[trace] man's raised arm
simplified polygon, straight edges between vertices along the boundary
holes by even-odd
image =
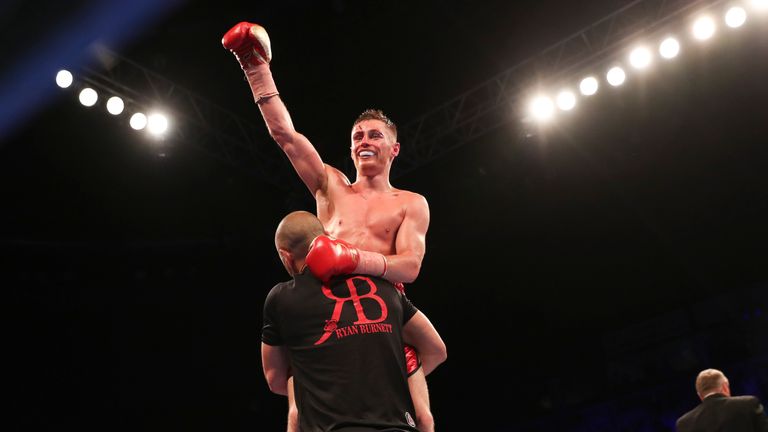
[[[228,31],[222,39],[223,46],[234,53],[244,71],[255,100],[259,107],[270,134],[288,157],[298,174],[314,196],[320,190],[324,190],[327,183],[326,169],[317,151],[307,138],[296,131],[286,107],[280,98],[270,70],[271,50],[269,38],[265,30],[257,24],[241,22]]]

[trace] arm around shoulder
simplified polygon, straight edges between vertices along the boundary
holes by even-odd
[[[266,344],[262,342],[261,349],[263,370],[265,378],[271,391],[277,394],[287,396],[288,392],[287,386],[289,366],[288,357],[284,346],[274,346]]]
[[[405,343],[414,347],[420,357],[425,375],[430,374],[433,370],[447,359],[447,348],[441,337],[424,313],[419,311],[406,323],[403,329],[403,339]]]

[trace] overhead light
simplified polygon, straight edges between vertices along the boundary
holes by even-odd
[[[712,17],[708,16],[700,16],[694,23],[692,28],[692,32],[694,37],[699,40],[707,40],[711,38],[714,34],[716,30],[716,24]]]
[[[84,88],[79,94],[79,100],[81,104],[87,107],[91,107],[91,106],[95,105],[98,99],[98,94],[94,89],[90,88]]]
[[[60,70],[56,76],[56,82],[59,87],[64,88],[68,88],[73,82],[73,77],[72,73],[67,70]]]
[[[751,4],[753,8],[757,10],[764,11],[768,10],[768,0],[751,0]]]
[[[109,113],[114,115],[118,115],[122,113],[124,109],[124,102],[120,97],[114,96],[107,100],[106,108]]]
[[[745,9],[737,6],[729,8],[725,15],[725,21],[726,25],[732,28],[736,28],[740,27],[745,23],[747,16]]]
[[[556,104],[561,110],[568,111],[574,108],[576,104],[576,97],[572,91],[568,90],[563,90],[556,96]]]
[[[147,125],[148,131],[154,135],[161,135],[167,131],[168,127],[168,119],[164,114],[160,113],[153,113],[148,116],[147,121]]]
[[[129,122],[131,127],[136,130],[140,130],[144,129],[147,125],[147,118],[145,114],[139,112],[132,115]]]
[[[664,39],[659,46],[659,52],[662,57],[666,59],[670,59],[675,57],[679,54],[680,50],[680,45],[678,41],[673,37],[669,37]]]
[[[552,101],[549,97],[543,96],[538,96],[531,100],[529,107],[530,113],[536,120],[541,121],[545,121],[549,120],[553,117],[554,113],[554,105]]]
[[[652,54],[647,48],[643,47],[638,47],[633,50],[630,54],[629,59],[631,65],[637,69],[643,69],[650,65],[652,58]]]
[[[589,96],[593,95],[597,92],[599,85],[598,80],[594,76],[590,76],[581,80],[579,85],[579,89],[582,95]]]
[[[616,66],[610,69],[607,73],[606,78],[609,84],[615,87],[621,85],[625,82],[626,78],[626,74],[621,67]]]

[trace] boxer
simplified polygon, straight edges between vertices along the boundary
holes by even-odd
[[[269,36],[262,26],[242,21],[230,29],[222,39],[223,46],[233,52],[246,76],[250,88],[271,136],[287,156],[299,176],[316,199],[317,215],[329,236],[314,243],[310,268],[321,280],[346,272],[380,276],[395,283],[411,283],[418,277],[426,247],[426,235],[429,224],[429,209],[426,199],[419,194],[395,188],[390,184],[389,175],[392,164],[400,150],[396,125],[379,110],[367,110],[360,115],[352,126],[350,153],[356,169],[356,179],[352,183],[341,171],[324,163],[311,142],[295,129],[289,113],[280,97],[269,66],[272,58]],[[434,430],[434,422],[429,405],[428,391],[424,374],[411,352],[409,359],[409,365],[416,367],[409,379],[409,385],[416,412],[416,423],[421,431]],[[353,249],[347,262],[333,263],[337,259],[344,259],[332,252],[340,244],[337,239],[342,239]]]

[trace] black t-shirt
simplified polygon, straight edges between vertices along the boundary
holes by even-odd
[[[295,276],[293,280],[276,285],[267,296],[264,307],[262,341],[269,345],[287,347],[294,378],[294,388],[301,431],[415,431],[413,415],[414,411],[408,387],[401,330],[403,325],[418,311],[406,297],[385,280],[363,275],[354,275],[335,278],[325,287],[309,271]]]

